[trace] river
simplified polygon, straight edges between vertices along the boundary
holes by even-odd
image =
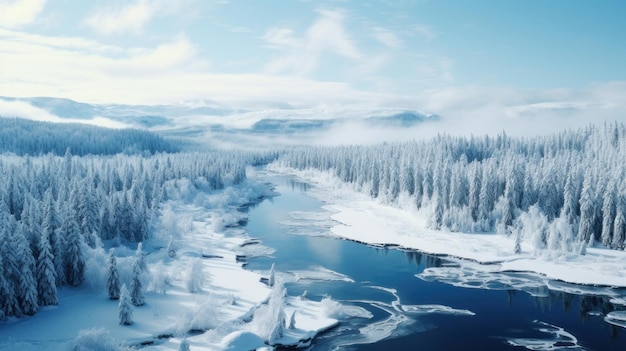
[[[532,283],[529,288],[506,288],[493,281],[485,288],[460,287],[434,279],[422,279],[415,277],[430,267],[459,268],[458,262],[411,251],[375,247],[327,236],[330,222],[324,218],[323,204],[306,194],[309,184],[301,182],[290,176],[267,173],[261,176],[273,184],[278,195],[267,199],[248,209],[247,231],[251,237],[259,238],[276,251],[271,255],[251,259],[246,267],[251,270],[266,272],[272,264],[285,276],[304,277],[299,280],[293,279],[285,285],[289,295],[296,296],[305,293],[308,298],[318,300],[328,295],[344,304],[364,307],[374,315],[371,319],[353,318],[318,336],[310,350],[396,350],[409,349],[432,350],[517,350],[526,348],[536,350],[626,350],[626,332],[621,328],[604,321],[604,315],[617,308],[601,290],[587,289],[586,293],[573,293],[532,285],[533,276],[526,274],[509,274],[503,278]]]

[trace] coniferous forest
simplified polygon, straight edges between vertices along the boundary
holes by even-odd
[[[280,157],[278,164],[300,170],[313,169],[331,172],[342,181],[351,184],[356,189],[382,201],[400,206],[412,206],[427,217],[432,228],[468,232],[498,232],[517,236],[515,252],[519,252],[519,241],[521,236],[532,240],[535,250],[540,251],[545,249],[584,254],[588,245],[600,245],[622,251],[626,245],[626,126],[614,123],[561,132],[557,134],[527,138],[514,138],[503,134],[493,137],[459,137],[440,135],[431,140],[400,143],[389,143],[373,146],[353,146],[294,148]]]
[[[150,150],[155,154],[128,155],[123,153],[107,156],[110,152],[108,145],[98,148],[80,126],[75,126],[74,134],[83,136],[68,143],[72,145],[90,145],[92,155],[74,156],[68,147],[63,156],[50,153],[39,156],[16,156],[9,154],[0,157],[0,319],[13,316],[33,315],[40,306],[57,305],[57,288],[63,286],[80,286],[85,279],[85,266],[89,250],[107,243],[111,246],[138,243],[151,238],[153,221],[159,210],[159,204],[168,198],[168,188],[189,187],[210,191],[241,183],[246,179],[245,167],[262,161],[271,154],[218,151],[202,153],[160,153],[171,150],[171,145],[162,138],[147,132],[140,132],[138,140],[155,142]],[[21,135],[24,145],[34,145],[37,138],[36,128],[29,133]],[[28,148],[18,147],[10,150],[14,153],[27,154]],[[33,154],[39,155],[44,150],[36,149]],[[55,151],[56,144],[49,152]]]
[[[85,279],[85,264],[89,250],[106,244],[110,247],[144,241],[151,238],[153,221],[158,214],[160,202],[168,199],[168,189],[187,186],[206,191],[220,189],[243,182],[246,178],[246,167],[270,162],[278,157],[277,164],[301,170],[310,169],[329,171],[356,190],[394,206],[411,206],[427,217],[432,228],[453,231],[476,232],[498,232],[517,237],[516,253],[522,237],[532,242],[536,251],[550,250],[583,254],[589,244],[623,251],[626,237],[626,183],[624,179],[626,159],[626,126],[619,124],[607,124],[546,136],[516,139],[503,134],[493,137],[460,137],[440,135],[430,140],[365,146],[299,147],[264,152],[222,151],[166,153],[171,146],[163,139],[149,136],[147,140],[163,140],[164,145],[154,144],[154,153],[108,155],[109,150],[95,148],[83,156],[73,155],[69,147],[62,156],[37,150],[30,157],[24,148],[0,158],[0,317],[33,315],[40,306],[57,304],[57,287],[80,286]],[[24,139],[32,141],[34,133]]]

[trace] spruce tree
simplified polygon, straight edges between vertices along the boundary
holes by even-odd
[[[133,322],[133,313],[129,294],[128,290],[125,284],[121,286],[120,295],[118,306],[118,310],[119,324],[124,325],[131,325]]]
[[[17,232],[14,235],[14,239],[16,243],[19,266],[19,275],[17,289],[19,305],[22,313],[27,315],[31,315],[35,314],[38,308],[38,301],[37,284],[34,273],[35,263],[31,250],[23,232],[23,226],[20,222]]]
[[[132,269],[133,269],[133,272],[130,289],[130,297],[133,305],[137,306],[141,306],[145,303],[145,299],[143,289],[143,285],[141,277],[142,269],[141,271],[139,259],[135,258]]]
[[[39,256],[37,260],[37,267],[36,271],[37,281],[37,288],[39,300],[39,304],[43,306],[52,305],[57,305],[58,303],[56,283],[56,272],[54,266],[54,259],[52,255],[52,251],[49,240],[48,234],[45,230],[41,235],[40,244]]]
[[[6,317],[15,315],[17,306],[18,305],[14,291],[11,285],[6,280],[4,275],[4,271],[2,261],[2,256],[0,252],[0,321]]]
[[[108,265],[107,274],[107,285],[108,295],[111,300],[116,300],[120,298],[120,284],[118,272],[117,267],[117,263],[113,247],[109,251]]]
[[[613,237],[611,243],[611,248],[623,250],[626,245],[626,213],[625,215],[626,207],[626,200],[621,195],[618,201],[617,212],[614,223],[613,230]]]
[[[71,286],[77,287],[82,283],[84,279],[85,259],[83,251],[83,244],[82,237],[78,223],[77,223],[74,215],[74,211],[70,210],[70,212],[61,228],[61,232],[65,235],[66,241],[66,246],[64,264],[67,283]]]
[[[10,239],[6,228],[0,227],[0,309],[2,309],[4,316],[21,316],[21,311],[17,297],[15,279],[19,273],[17,264],[17,260],[11,239]],[[5,225],[11,223],[9,218],[13,216],[6,215],[3,221]],[[0,219],[3,217],[4,213],[0,210]]]

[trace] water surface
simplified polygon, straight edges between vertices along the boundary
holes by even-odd
[[[418,252],[379,248],[326,236],[329,224],[324,213],[317,218],[309,213],[323,213],[322,203],[307,195],[308,184],[297,181],[293,177],[268,173],[265,177],[274,184],[279,195],[265,200],[250,209],[247,227],[250,236],[262,239],[264,244],[275,249],[271,257],[259,257],[249,261],[248,269],[266,271],[272,264],[288,278],[290,272],[322,271],[320,267],[342,274],[351,279],[331,280],[304,279],[286,284],[289,295],[300,295],[305,291],[309,298],[318,300],[327,295],[343,303],[364,307],[375,316],[370,319],[352,319],[319,336],[310,350],[348,349],[353,350],[398,350],[412,348],[423,350],[516,350],[532,347],[537,350],[574,349],[607,350],[626,350],[626,334],[623,329],[605,322],[603,316],[610,311],[625,307],[613,304],[601,292],[583,295],[551,290],[543,286],[526,288],[527,292],[500,286],[493,282],[488,285],[499,290],[459,287],[439,281],[426,281],[415,276],[430,267],[456,267],[457,263]],[[461,313],[413,313],[425,305],[439,305],[457,309]],[[533,275],[523,274],[508,277],[513,281],[533,281]],[[370,343],[385,335],[392,330],[390,337]],[[474,315],[461,312],[470,310]]]

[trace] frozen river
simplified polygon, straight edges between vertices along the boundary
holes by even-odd
[[[416,252],[376,247],[330,237],[328,233],[333,223],[319,201],[306,194],[308,185],[288,176],[269,173],[265,177],[280,195],[265,200],[250,209],[247,230],[250,236],[261,239],[263,244],[276,250],[272,255],[251,259],[246,268],[266,272],[273,263],[291,296],[306,294],[309,299],[318,300],[327,295],[345,304],[363,307],[373,314],[373,318],[354,318],[319,336],[310,349],[315,350],[349,349],[354,350],[395,350],[413,348],[424,350],[457,350],[461,349],[506,350],[530,349],[535,350],[626,350],[626,330],[604,320],[609,312],[626,308],[614,299],[612,289],[584,287],[556,282],[548,283],[533,274],[518,273],[490,275],[476,272],[459,262]]]

